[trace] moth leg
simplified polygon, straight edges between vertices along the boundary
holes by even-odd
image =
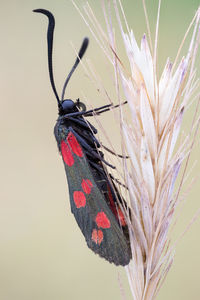
[[[110,149],[102,144],[101,143],[101,147],[105,149],[107,151],[115,156],[122,158],[129,158],[129,156],[125,156],[118,154],[115,153]]]
[[[92,159],[93,159],[93,162],[97,161],[94,159],[96,158],[98,163],[99,159],[101,162],[103,158],[104,157],[102,152],[100,150],[98,153],[99,157],[97,158],[98,157],[94,157],[93,153],[89,152],[90,151],[85,150],[85,153],[89,159],[89,160]]]
[[[115,108],[119,107],[119,106],[127,103],[127,101],[126,101],[121,104],[120,104],[114,106],[111,104],[105,105],[98,108],[93,109],[86,111],[81,111],[70,113],[67,114],[62,117],[64,118],[80,116],[93,116],[94,112],[99,112],[96,114],[100,114],[111,109],[108,108]]]
[[[128,187],[122,183],[116,178],[111,174],[109,174],[110,178],[120,185],[127,189],[128,191]]]
[[[84,115],[86,117],[95,115],[94,114],[95,111],[96,113],[96,115],[101,115],[99,114],[103,113],[107,111],[110,111],[110,107],[112,109],[117,108],[121,105],[127,104],[127,101],[126,101],[122,103],[114,106],[110,105],[108,108],[101,106],[103,107],[98,108],[97,112],[96,109],[95,109],[91,111],[86,111]]]
[[[91,161],[89,161],[89,164],[93,167],[98,171],[104,175],[105,177],[105,172],[104,171],[98,164]]]
[[[81,111],[65,114],[67,115],[63,115],[63,118],[74,117],[78,116],[82,116],[86,114],[98,111],[102,109],[104,109],[112,106],[112,104],[107,104],[109,105],[102,106],[98,108],[93,109],[86,111]]]
[[[99,142],[95,136],[91,133],[91,131],[85,133],[84,131],[76,133],[78,134],[85,139],[88,143],[89,144],[95,147],[94,149],[95,151],[95,148],[100,148],[101,146]]]

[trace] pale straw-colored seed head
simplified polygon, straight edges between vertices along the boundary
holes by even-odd
[[[112,0],[112,4],[115,9],[115,13],[130,66],[125,67],[117,52],[118,43],[114,33],[117,29],[112,26],[110,11],[110,1],[107,7],[104,2],[102,6],[107,28],[105,33],[88,3],[84,8],[83,15],[74,1],[74,4],[90,28],[95,38],[113,67],[116,90],[116,97],[121,103],[125,97],[128,102],[131,118],[126,116],[123,105],[120,109],[120,119],[122,146],[123,153],[128,153],[129,159],[121,161],[124,175],[124,181],[128,188],[126,196],[131,209],[131,219],[127,213],[127,221],[129,225],[133,260],[126,269],[132,293],[134,300],[146,300],[155,298],[162,283],[172,264],[174,249],[174,245],[170,244],[169,230],[180,199],[180,194],[189,158],[199,126],[198,103],[193,121],[188,132],[181,141],[179,137],[183,116],[190,104],[199,102],[199,87],[195,69],[195,60],[199,44],[200,34],[200,8],[196,13],[183,40],[174,63],[168,59],[160,78],[157,73],[157,52],[160,0],[159,5],[154,48],[152,44],[146,10],[144,5],[148,31],[148,38],[144,35],[139,46],[134,36],[133,30],[129,29],[120,0]],[[187,35],[190,30],[194,30],[192,36],[188,51],[182,59],[178,57]],[[179,185],[175,193],[174,186],[181,167],[183,171],[179,181]],[[102,94],[109,95],[102,87]],[[126,26],[126,30],[123,29],[123,22]],[[94,73],[90,72],[91,78]]]

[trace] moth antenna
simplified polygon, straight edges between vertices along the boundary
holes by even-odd
[[[43,9],[36,9],[32,12],[41,13],[47,16],[49,21],[47,32],[47,40],[48,58],[48,62],[49,76],[52,88],[57,100],[59,109],[61,106],[61,102],[58,95],[55,85],[53,73],[52,55],[53,51],[53,39],[54,33],[55,21],[54,17],[50,11]]]
[[[65,81],[62,92],[61,101],[65,100],[64,99],[65,91],[68,83],[73,73],[78,65],[84,54],[87,48],[89,43],[89,40],[86,36],[83,41],[77,57],[75,62],[72,68]]]

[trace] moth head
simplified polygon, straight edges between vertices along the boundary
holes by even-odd
[[[75,100],[77,101],[75,102],[70,99],[67,99],[63,100],[60,104],[59,111],[59,115],[63,115],[75,112],[82,111],[86,111],[86,107],[82,102],[81,103],[79,99]]]
[[[59,110],[59,114],[62,115],[77,111],[76,104],[70,99],[65,99],[67,100],[63,100],[60,104]]]

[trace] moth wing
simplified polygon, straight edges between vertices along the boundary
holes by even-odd
[[[71,210],[86,240],[88,247],[110,262],[112,262],[117,265],[127,265],[131,259],[130,248],[124,235],[115,217],[106,202],[104,196],[98,187],[94,179],[83,149],[78,142],[72,132],[68,130],[65,139],[61,141],[61,152],[64,164],[68,182],[71,206]]]

